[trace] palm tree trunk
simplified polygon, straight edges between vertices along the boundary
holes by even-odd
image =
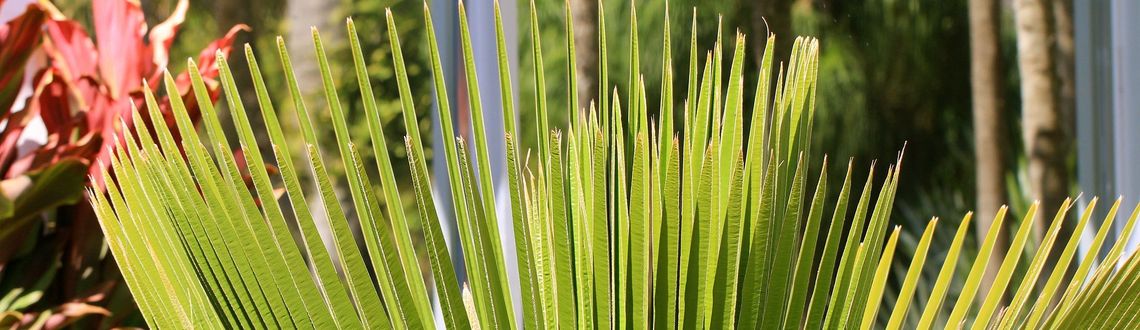
[[[1052,0],[1053,22],[1054,57],[1053,62],[1057,80],[1056,90],[1058,106],[1062,125],[1061,129],[1067,138],[1075,135],[1076,112],[1075,91],[1075,56],[1073,18],[1072,14],[1073,8],[1073,1],[1059,0]],[[1052,264],[1060,256],[1059,248],[1055,248],[1048,261]],[[1062,229],[1065,234],[1075,232],[1079,233],[1084,228],[1073,228],[1071,229]],[[1046,277],[1051,275],[1052,269],[1047,267],[1041,275]],[[1055,304],[1059,302],[1059,297],[1055,296],[1051,303]],[[1072,274],[1063,274],[1066,282]],[[1062,159],[1066,156],[1062,154]]]
[[[1054,24],[1055,56],[1054,62],[1058,85],[1058,98],[1059,106],[1065,119],[1064,123],[1070,123],[1064,127],[1067,133],[1071,134],[1076,130],[1072,123],[1075,123],[1075,58],[1073,16],[1073,2],[1064,0],[1052,0],[1053,20]]]
[[[1022,119],[1024,144],[1027,155],[1032,197],[1042,203],[1034,232],[1038,238],[1042,237],[1045,229],[1062,202],[1067,197],[1069,180],[1065,159],[1069,150],[1065,118],[1057,96],[1058,85],[1054,65],[1052,17],[1052,6],[1047,0],[1016,0],[1014,4],[1017,36],[1018,60],[1021,79],[1021,91],[1023,103]],[[1068,230],[1062,230],[1061,237],[1065,237]]]
[[[1006,168],[1006,138],[1001,87],[999,33],[999,6],[996,0],[970,0],[968,4],[971,54],[971,78],[977,199],[976,201],[975,230],[980,241],[990,229],[999,208],[1007,202],[1007,192],[1004,179]],[[992,283],[998,272],[1008,239],[1008,232],[1002,228],[996,245],[998,250],[989,259],[982,283]],[[984,285],[978,297],[985,297],[988,290]]]
[[[302,93],[310,94],[321,91],[321,78],[314,51],[310,27],[316,27],[321,33],[321,37],[324,44],[332,45],[339,44],[343,37],[343,26],[329,19],[341,2],[337,0],[287,0],[288,33],[286,37],[297,80],[301,83]]]
[[[597,97],[598,51],[596,44],[598,39],[596,35],[597,25],[597,3],[589,0],[572,0],[570,4],[574,22],[573,36],[575,45],[576,68],[578,101],[579,107],[588,107],[590,101]],[[582,109],[571,109],[579,111]]]

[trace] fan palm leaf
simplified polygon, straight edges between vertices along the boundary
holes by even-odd
[[[920,311],[919,327],[1019,328],[1138,327],[1140,259],[1123,251],[1139,212],[1126,219],[1125,237],[1110,243],[1106,236],[1120,206],[1118,199],[1099,229],[1090,252],[1112,245],[1105,259],[1077,255],[1078,236],[1062,237],[1057,233],[1071,203],[1061,209],[1040,246],[1026,252],[1030,221],[1022,221],[993,283],[980,283],[987,262],[971,263],[959,294],[949,294],[972,215],[965,215],[941,264],[927,258],[939,220],[927,223],[893,304],[884,303],[884,292],[901,231],[889,221],[902,167],[902,152],[881,178],[869,169],[861,189],[855,183],[858,166],[850,160],[835,202],[828,204],[827,159],[813,169],[811,140],[820,50],[817,39],[796,38],[787,63],[773,63],[775,35],[755,39],[766,43],[757,77],[745,77],[748,38],[738,32],[726,55],[718,42],[699,67],[695,35],[690,38],[689,79],[674,109],[671,53],[663,52],[661,109],[649,109],[644,84],[636,69],[630,74],[628,91],[600,89],[597,104],[577,105],[576,91],[546,91],[544,71],[534,71],[538,102],[517,108],[535,112],[536,125],[518,125],[508,119],[502,132],[485,131],[482,101],[500,98],[505,118],[517,117],[502,23],[496,2],[496,35],[502,95],[480,95],[476,72],[475,61],[464,6],[459,6],[461,43],[471,122],[453,123],[447,93],[435,93],[442,135],[451,138],[432,157],[446,164],[449,191],[433,190],[412,97],[408,79],[391,11],[386,14],[394,63],[366,63],[353,21],[346,24],[367,125],[369,146],[354,145],[345,114],[318,31],[312,31],[330,123],[316,122],[312,105],[300,93],[284,43],[279,39],[277,53],[299,126],[302,148],[290,148],[278,102],[285,95],[269,95],[254,52],[245,47],[258,109],[244,105],[225,56],[216,57],[223,91],[239,141],[227,142],[220,113],[207,102],[201,103],[205,131],[176,138],[161,119],[141,126],[142,113],[123,119],[142,129],[117,142],[117,152],[100,174],[108,183],[106,192],[89,191],[110,247],[147,322],[153,327],[242,328],[560,328],[637,329],[660,328],[873,328],[883,310],[887,329],[903,327],[911,309]],[[393,65],[397,78],[413,185],[398,187],[367,70],[369,65]],[[454,209],[464,255],[452,255],[446,247],[437,208]],[[502,247],[496,208],[509,204],[517,258],[508,261]],[[431,17],[425,4],[424,12],[435,91],[446,89]],[[426,245],[416,247],[401,197],[414,197]],[[194,132],[181,98],[170,99],[179,132]],[[926,266],[940,269],[932,291],[919,293],[916,282]],[[331,123],[337,149],[322,151],[316,130]],[[320,203],[332,235],[322,239],[310,202]],[[256,148],[255,129],[267,130],[274,154],[265,156]],[[495,156],[507,159],[507,178],[495,178],[486,170]],[[988,260],[998,231],[989,231],[975,260]],[[193,61],[188,63],[198,98],[207,93]],[[517,137],[532,129],[541,137],[529,152]],[[641,56],[636,32],[627,45],[632,64]],[[547,104],[545,94],[566,92],[570,104]],[[550,112],[569,112],[569,126],[549,123]],[[507,179],[509,198],[494,196],[495,179]],[[523,301],[512,301],[508,281],[518,277]],[[462,258],[469,278],[460,284],[453,259]],[[486,140],[502,138],[507,154],[494,154]],[[347,193],[356,217],[347,217],[338,200]],[[253,127],[246,111],[261,114],[265,127]],[[366,164],[359,148],[371,148],[376,163]],[[1063,251],[1054,263],[1045,262],[1054,244]],[[532,38],[538,40],[538,22],[533,13],[529,19]],[[1082,228],[1094,213],[1092,204],[1079,217]],[[329,166],[345,167],[344,177],[330,176]],[[177,90],[170,74],[164,80],[168,95]],[[987,297],[974,297],[980,285],[992,286]],[[758,79],[755,91],[745,91],[744,79]],[[155,93],[147,88],[145,100],[157,109]],[[359,223],[362,242],[352,234],[349,223]],[[426,270],[416,260],[417,251],[428,255]],[[999,229],[1007,214],[1003,208],[992,226]],[[431,301],[437,301],[442,324],[434,319]],[[756,95],[750,111],[745,109],[746,92]],[[240,166],[233,144],[239,146],[247,168]],[[315,191],[305,190],[302,178],[312,178]],[[807,181],[815,169],[821,173],[814,187]],[[608,45],[603,36],[599,49],[605,62]],[[916,294],[924,297],[925,306],[911,306]],[[534,45],[532,58],[541,63],[542,50]],[[287,198],[292,208],[279,207],[277,198]],[[510,263],[518,264],[518,275],[505,271]],[[469,127],[473,140],[456,137]],[[573,39],[567,39],[565,52],[574,53]],[[338,182],[350,188],[345,192],[333,188]],[[1062,276],[1075,263],[1074,277]],[[599,77],[609,77],[603,64]]]

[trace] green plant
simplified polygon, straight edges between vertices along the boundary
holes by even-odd
[[[122,140],[111,162],[107,193],[91,192],[104,232],[147,321],[154,327],[426,328],[434,325],[429,294],[435,292],[447,328],[790,328],[899,327],[904,324],[988,327],[1136,327],[1138,258],[1123,253],[1125,238],[1115,243],[1100,268],[1093,257],[1074,259],[1078,237],[1057,237],[1063,215],[1057,217],[1020,281],[1011,281],[1030,236],[1026,220],[1018,231],[988,296],[974,298],[986,263],[973,263],[957,298],[946,295],[970,224],[968,213],[959,226],[931,293],[924,292],[917,319],[907,320],[918,277],[926,265],[936,221],[929,222],[915,249],[895,303],[884,321],[877,318],[899,239],[899,227],[888,227],[903,156],[888,168],[876,195],[872,170],[860,191],[852,182],[855,168],[850,161],[836,203],[827,204],[827,160],[820,167],[820,182],[810,191],[807,183],[819,47],[816,39],[797,38],[786,66],[772,63],[775,36],[767,36],[759,77],[744,77],[745,37],[737,33],[727,73],[719,69],[725,60],[721,45],[706,53],[702,72],[691,55],[685,105],[679,110],[666,101],[658,112],[683,114],[680,124],[667,115],[652,120],[637,65],[632,65],[627,94],[602,86],[597,104],[576,104],[574,75],[568,75],[567,104],[547,104],[544,71],[533,71],[537,86],[533,128],[542,136],[535,151],[523,153],[518,146],[520,127],[508,120],[504,132],[484,132],[480,102],[471,102],[470,117],[475,140],[443,144],[433,160],[447,163],[450,191],[432,191],[419,129],[406,129],[412,188],[423,223],[431,282],[426,282],[416,258],[376,104],[353,22],[348,20],[348,33],[375,165],[364,163],[350,133],[319,34],[313,32],[330,123],[317,123],[301,95],[283,42],[277,47],[306,148],[301,159],[309,164],[318,191],[304,192],[273,101],[249,46],[245,51],[279,172],[270,173],[262,162],[246,161],[254,187],[247,186],[214,107],[203,103],[204,134],[187,134],[176,140],[165,122]],[[507,158],[522,301],[511,301],[495,210],[490,172],[472,170],[487,167],[490,156]],[[452,194],[470,282],[458,284],[436,213],[434,194]],[[387,13],[388,33],[405,126],[418,124],[393,17]],[[358,219],[345,219],[326,168],[341,161]],[[339,265],[324,248],[305,200],[323,200]],[[231,112],[245,159],[262,160],[246,111]],[[460,28],[469,97],[480,101],[464,8],[460,6]],[[218,56],[220,77],[229,109],[245,109],[224,57]],[[425,21],[435,90],[444,87],[431,17],[425,5]],[[674,94],[670,47],[664,46],[661,95]],[[321,151],[316,125],[332,124],[337,150]],[[193,130],[180,98],[170,98],[179,130]],[[549,129],[550,112],[567,112],[571,123],[563,130]],[[490,155],[484,143],[493,137],[506,139],[507,155]],[[1066,248],[1054,264],[1045,263],[1047,247],[1061,240]],[[501,21],[497,36],[501,76],[508,76]],[[1090,250],[1100,250],[1116,212],[1103,224]],[[294,209],[283,210],[274,202],[282,189],[272,184],[278,178]],[[363,251],[349,230],[349,221],[358,221],[363,231]],[[980,246],[980,260],[988,257],[997,233],[993,231]],[[445,136],[457,136],[449,115],[443,115],[440,128]],[[517,116],[510,97],[501,97],[507,119]],[[626,47],[634,60],[640,57],[637,33]],[[447,97],[436,93],[440,113],[450,113]],[[758,94],[750,112],[743,103],[745,92]],[[1080,262],[1071,281],[1062,274],[1074,261]],[[756,91],[744,91],[744,79],[758,79]],[[531,38],[537,40],[537,19],[530,15]],[[510,79],[502,78],[503,95],[512,95]],[[290,219],[296,219],[299,241],[290,234]],[[534,61],[542,62],[542,48],[531,48]],[[1054,267],[1051,277],[1038,276],[1044,267]],[[523,309],[521,321],[512,313],[515,303]],[[381,190],[374,191],[370,180],[379,177]],[[1130,233],[1137,217],[1134,211],[1125,232]],[[607,59],[607,43],[602,41],[600,58]],[[995,219],[997,229],[1005,218],[1004,209]],[[1081,227],[1089,218],[1091,207],[1081,216]],[[175,81],[167,74],[166,87],[172,89]],[[671,40],[667,24],[663,40]]]
[[[168,61],[168,51],[189,7],[186,0],[179,1],[174,12],[164,21],[148,29],[139,3],[125,0],[94,1],[90,9],[92,36],[81,23],[66,17],[48,1],[29,4],[23,14],[0,27],[0,327],[61,328],[87,315],[111,316],[77,324],[81,327],[94,327],[104,319],[104,326],[119,325],[134,310],[128,296],[113,260],[107,256],[93,210],[84,194],[85,186],[102,192],[103,176],[86,176],[98,173],[97,161],[109,161],[115,140],[138,127],[114,121],[120,116],[138,111],[157,113],[163,121],[172,116],[169,107],[144,107],[142,89],[146,82],[156,83]],[[244,28],[239,25],[201,51],[202,87],[208,90],[198,101],[212,104],[220,95],[214,59],[218,53],[228,54],[235,34]],[[191,95],[189,73],[178,77],[175,89],[160,98]],[[191,102],[184,110],[197,120],[197,102]],[[149,119],[139,123],[151,126]],[[34,52],[39,57],[29,60]]]

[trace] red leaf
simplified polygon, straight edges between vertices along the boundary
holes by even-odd
[[[0,178],[6,178],[10,177],[11,167],[18,153],[17,143],[30,117],[28,111],[20,111],[13,113],[7,117],[7,121],[5,129],[0,134]]]
[[[36,5],[29,5],[27,10],[24,14],[0,27],[0,116],[8,113],[17,95],[24,76],[24,68],[29,56],[38,48],[33,46],[39,41],[41,34],[41,27],[46,17],[45,13]]]
[[[73,118],[72,108],[68,99],[66,83],[58,78],[54,75],[50,73],[43,76],[44,81],[38,86],[33,101],[29,108],[34,113],[38,113],[42,120],[49,136],[54,135],[67,135],[75,125]]]
[[[98,52],[95,45],[82,26],[78,22],[67,20],[51,20],[46,23],[47,38],[44,47],[47,53],[52,60],[52,64],[69,82],[77,80],[83,77],[98,77]]]
[[[189,4],[187,0],[179,0],[173,13],[164,21],[153,28],[149,33],[149,44],[152,50],[153,63],[159,68],[165,68],[169,60],[169,50],[176,34],[185,19]],[[161,72],[155,72],[154,77],[160,76]]]
[[[150,50],[143,42],[147,27],[144,15],[137,1],[129,0],[93,0],[93,17],[95,33],[99,48],[99,69],[104,82],[109,89],[110,96],[115,99],[125,96],[128,91],[141,85],[142,78],[153,71],[153,63],[151,59]]]

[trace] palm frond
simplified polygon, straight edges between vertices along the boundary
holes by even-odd
[[[444,143],[432,157],[446,165],[450,191],[433,191],[412,95],[432,90],[411,90],[392,13],[386,13],[394,63],[366,63],[353,21],[347,20],[348,37],[369,135],[353,137],[334,79],[319,33],[312,33],[330,123],[318,122],[298,85],[283,40],[277,50],[299,126],[301,149],[290,149],[277,101],[287,96],[270,94],[251,48],[244,49],[257,98],[257,111],[244,105],[225,56],[217,55],[221,84],[238,141],[227,141],[221,115],[210,103],[194,61],[188,65],[207,129],[176,139],[160,117],[143,126],[140,112],[129,118],[140,131],[118,142],[118,151],[100,175],[108,182],[106,193],[89,192],[110,248],[147,322],[153,327],[238,328],[430,328],[435,324],[431,302],[436,301],[446,328],[686,328],[901,328],[912,313],[923,330],[936,326],[990,328],[1140,327],[1140,258],[1123,250],[1129,236],[1110,243],[1107,237],[1121,203],[1117,199],[1087,251],[1112,245],[1104,259],[1078,254],[1079,235],[1061,236],[1059,229],[1071,203],[1066,201],[1038,247],[1026,252],[1031,220],[1021,222],[993,283],[981,283],[987,262],[972,262],[959,293],[950,293],[971,221],[967,213],[943,262],[929,259],[937,218],[927,223],[892,305],[883,301],[901,231],[889,221],[902,170],[902,153],[881,178],[871,167],[861,189],[852,183],[858,167],[850,160],[837,200],[828,204],[827,159],[813,169],[811,141],[820,50],[817,39],[796,38],[787,63],[773,63],[775,35],[768,35],[757,77],[746,77],[747,37],[738,33],[726,59],[719,41],[699,67],[695,33],[691,38],[688,83],[674,97],[673,64],[668,44],[664,45],[660,109],[649,109],[645,84],[637,69],[629,73],[629,91],[609,90],[606,39],[600,37],[601,87],[596,103],[580,104],[572,87],[565,106],[547,104],[537,17],[529,16],[537,103],[517,107],[535,113],[536,124],[517,126],[502,18],[494,4],[502,108],[507,119],[502,132],[487,132],[480,92],[477,71],[474,58],[464,5],[459,6],[460,41],[472,121],[452,123],[447,93],[435,93]],[[398,187],[367,66],[392,65],[396,74],[412,177],[410,186]],[[454,209],[464,255],[451,255],[444,241],[438,208]],[[446,89],[441,64],[430,12],[424,8],[434,89]],[[502,246],[496,208],[509,204],[517,258],[508,260]],[[426,245],[417,247],[400,199],[414,196]],[[179,132],[194,132],[181,98],[170,99]],[[337,150],[321,150],[316,129],[331,124]],[[929,292],[915,284],[926,267],[937,267],[939,276]],[[533,129],[540,137],[537,150],[521,151],[520,131]],[[994,229],[983,239],[976,260],[989,260],[998,234]],[[488,169],[495,157],[506,157],[507,178],[494,178]],[[274,154],[259,152],[254,130],[267,130]],[[641,55],[636,32],[631,34],[628,59],[635,69]],[[551,112],[569,112],[568,126],[551,129]],[[460,284],[452,258],[462,258],[469,278]],[[493,154],[486,141],[501,137],[507,154]],[[509,184],[509,199],[494,195],[495,179]],[[508,282],[517,278],[523,301],[512,301]],[[471,124],[472,140],[457,139],[458,124]],[[1090,221],[1096,199],[1080,214],[1079,229]],[[319,234],[318,210],[332,231],[327,239]],[[246,111],[260,113],[265,127],[253,127]],[[338,201],[347,193],[355,216],[349,217]],[[359,148],[371,148],[376,163],[366,164]],[[1132,233],[1139,209],[1126,220],[1124,233]],[[1007,211],[1000,210],[991,228],[1002,228]],[[177,89],[170,74],[163,81],[169,96]],[[145,92],[148,108],[159,107],[149,87]],[[417,262],[417,249],[429,256],[426,270]],[[745,91],[744,79],[758,79],[755,91]],[[351,223],[361,226],[362,243],[350,231]],[[747,117],[745,92],[756,95]],[[814,169],[821,173],[814,187],[807,181]],[[976,297],[980,285],[990,285],[989,295]],[[331,167],[344,168],[344,177],[330,176]],[[636,12],[630,9],[630,30],[636,29]],[[1062,253],[1050,263],[1049,256],[1055,245]],[[279,207],[277,198],[287,198],[292,208]],[[573,40],[567,39],[565,52],[575,52]],[[1031,219],[1038,210],[1035,204],[1024,217]],[[517,263],[517,276],[505,269]],[[1063,276],[1076,263],[1074,277]]]

